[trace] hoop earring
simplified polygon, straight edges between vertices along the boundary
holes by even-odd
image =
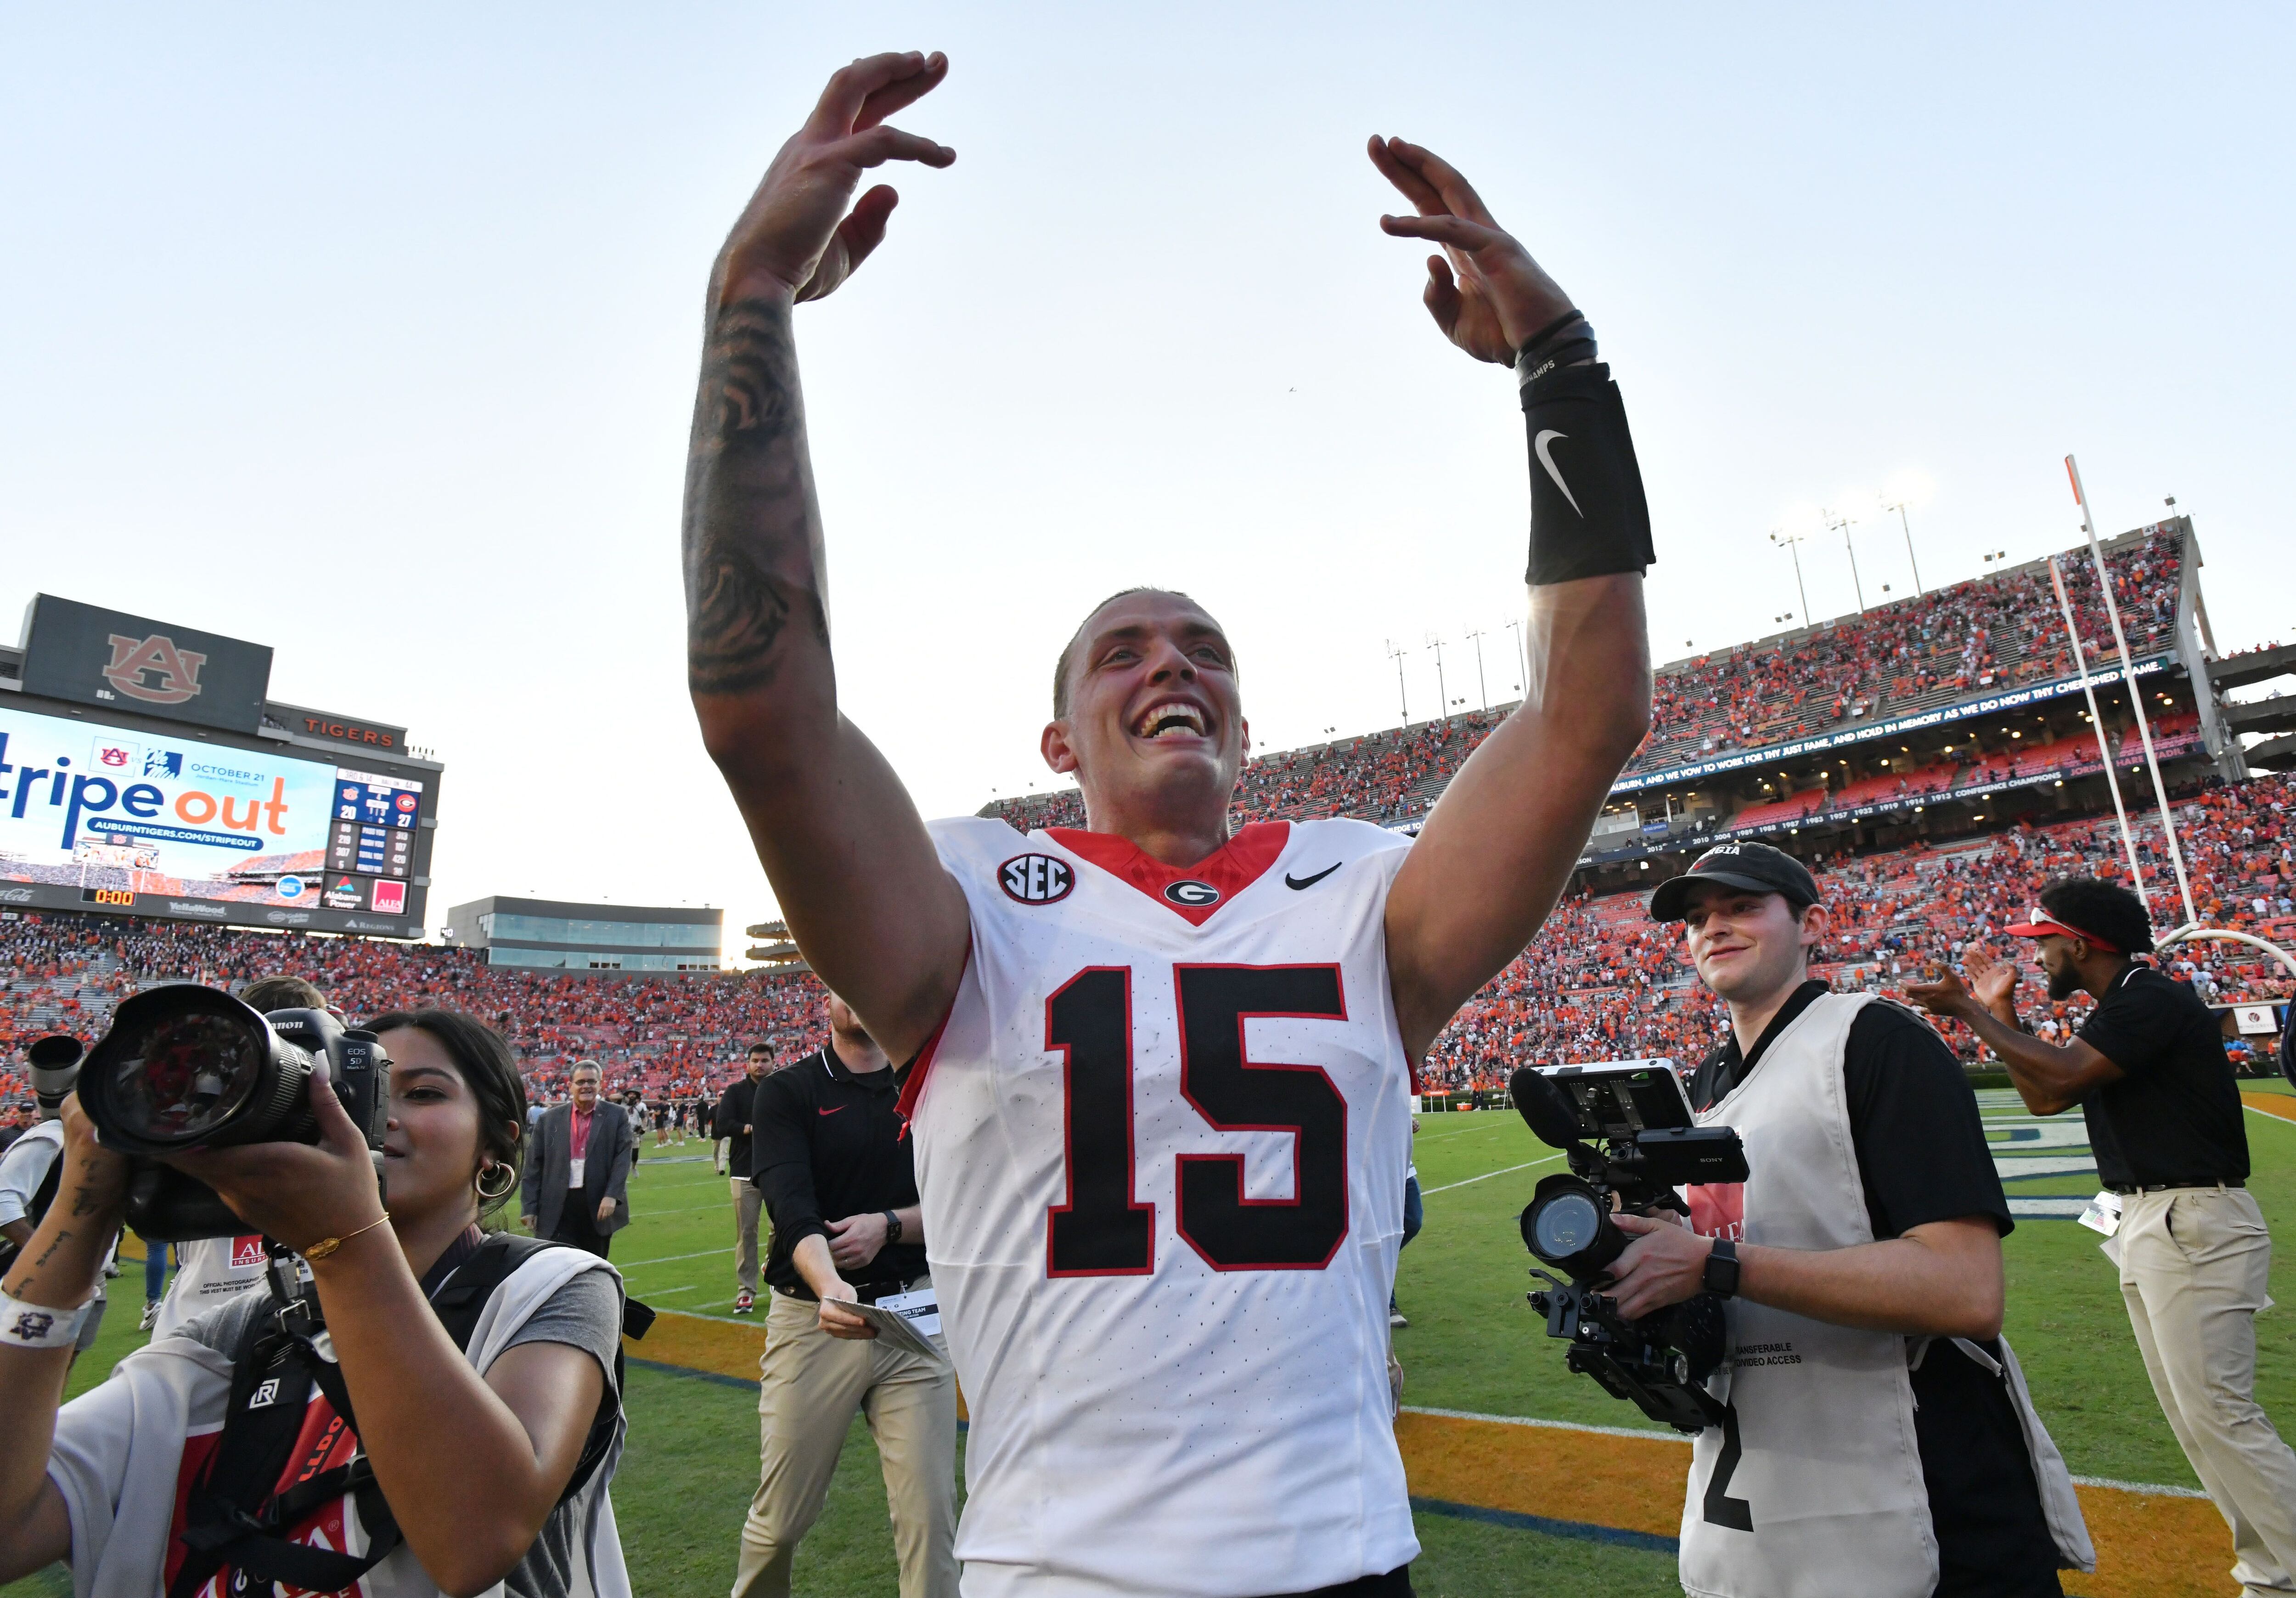
[[[517,1183],[517,1175],[508,1165],[498,1162],[491,1162],[474,1175],[472,1185],[477,1193],[488,1203],[504,1198]],[[485,1184],[488,1173],[501,1173],[503,1179],[498,1188],[490,1189]]]

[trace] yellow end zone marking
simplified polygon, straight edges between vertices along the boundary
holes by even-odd
[[[2296,1122],[2296,1095],[2267,1093],[2252,1093],[2243,1091],[2241,1095],[2242,1101],[2249,1108],[2268,1116]]]
[[[1688,1457],[1687,1438],[1665,1433],[1414,1408],[1398,1417],[1396,1433],[1414,1495],[1669,1537],[1678,1534]],[[2233,1556],[2224,1520],[2205,1497],[2169,1495],[2100,1484],[2078,1487],[2100,1564],[2095,1576],[2065,1575],[2066,1591],[2087,1598],[2195,1598],[2221,1592]],[[633,1357],[754,1381],[766,1342],[765,1328],[665,1311],[643,1342],[624,1345]]]

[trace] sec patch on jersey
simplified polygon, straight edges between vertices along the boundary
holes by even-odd
[[[1028,853],[1007,860],[999,866],[996,877],[1006,897],[1022,904],[1050,904],[1066,898],[1074,887],[1074,873],[1067,862],[1051,855]]]

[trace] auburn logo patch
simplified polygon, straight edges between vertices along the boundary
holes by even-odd
[[[1008,860],[998,868],[998,881],[1004,892],[1015,902],[1029,904],[1046,904],[1063,900],[1073,889],[1075,878],[1071,866],[1058,858],[1040,853],[1029,853]]]

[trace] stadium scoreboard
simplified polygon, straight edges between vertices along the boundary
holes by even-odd
[[[0,908],[102,910],[240,926],[276,927],[410,937],[422,934],[441,766],[406,751],[404,729],[269,700],[269,648],[42,595],[32,601],[20,651],[1,650],[0,702]]]

